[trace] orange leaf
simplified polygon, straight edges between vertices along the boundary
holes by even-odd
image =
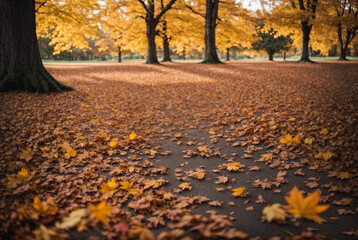
[[[319,202],[321,197],[320,193],[318,189],[316,191],[304,198],[302,193],[296,186],[290,191],[290,196],[286,196],[285,198],[287,202],[290,206],[291,208],[286,211],[294,215],[295,217],[300,218],[304,218],[312,220],[320,224],[322,223],[322,219],[317,215],[320,213],[326,211],[329,207],[329,205],[318,205],[318,201]]]

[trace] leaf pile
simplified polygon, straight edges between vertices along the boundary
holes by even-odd
[[[300,228],[301,217],[321,223],[339,221],[351,222],[352,217],[356,217],[358,197],[358,65],[353,63],[325,63],[306,65],[291,63],[233,63],[211,66],[188,63],[168,63],[158,66],[135,63],[78,64],[48,67],[49,71],[61,82],[74,87],[76,91],[50,95],[41,95],[15,92],[0,94],[0,170],[1,174],[0,235],[9,238],[55,239],[72,238],[72,233],[99,236],[93,229],[100,228],[104,238],[142,239],[217,238],[240,238],[255,237],[256,232],[238,226],[246,221],[254,226],[261,224],[262,228],[289,226],[294,239],[321,235],[321,231]],[[305,197],[295,187],[286,198],[288,206],[284,206],[288,186],[299,185],[300,189],[312,194]],[[339,229],[345,237],[358,236],[358,229]],[[288,236],[283,230],[275,235]],[[317,205],[320,200],[326,205]]]

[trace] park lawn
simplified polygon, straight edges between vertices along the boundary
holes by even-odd
[[[44,236],[77,239],[93,237],[99,238],[158,239],[175,239],[185,236],[189,238],[221,238],[275,237],[301,239],[305,236],[352,239],[358,236],[357,220],[358,198],[358,63],[330,61],[313,64],[302,64],[291,62],[236,62],[213,65],[180,62],[151,65],[136,62],[120,63],[82,63],[46,66],[50,73],[60,82],[73,87],[75,91],[48,95],[14,92],[0,94],[0,169],[1,173],[0,234],[4,239],[29,237],[40,239]],[[286,211],[291,200],[299,195],[294,186],[308,194],[315,192],[306,211],[294,216]],[[279,203],[277,212],[268,207],[263,215],[263,208]],[[317,207],[318,200],[320,205],[330,205],[326,212],[326,207]]]

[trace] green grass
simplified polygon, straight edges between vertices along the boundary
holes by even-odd
[[[115,60],[103,61],[96,60],[84,61],[59,61],[47,60],[43,60],[44,65],[47,66],[69,65],[75,64],[92,63],[113,63],[117,62]],[[246,59],[231,59],[231,62],[239,62],[246,61],[253,62],[268,61],[268,58],[258,58],[250,59],[244,58]],[[340,58],[338,57],[311,57],[310,59],[313,61],[336,61]],[[201,59],[190,59],[186,60],[178,59],[173,59],[173,62],[188,62],[199,63],[203,60]],[[145,59],[131,59],[127,60],[121,60],[124,62],[140,62],[145,63]],[[299,61],[300,57],[301,56],[292,56],[286,58],[286,61]],[[346,58],[352,61],[358,61],[358,57],[348,57]],[[274,58],[274,61],[283,61],[283,58],[279,57],[281,58]],[[226,62],[225,58],[220,61]]]

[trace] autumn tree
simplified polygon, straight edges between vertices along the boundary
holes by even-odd
[[[176,0],[170,0],[168,4],[161,3],[162,7],[163,6],[157,14],[155,10],[157,6],[156,5],[155,0],[149,0],[146,2],[142,0],[138,0],[140,4],[141,4],[145,11],[145,15],[144,19],[146,24],[147,49],[147,63],[152,64],[159,64],[157,57],[156,46],[155,38],[157,34],[157,29],[156,29],[162,17],[167,11],[171,9]]]
[[[281,33],[287,33],[287,28],[291,33],[299,29],[300,31],[302,41],[301,44],[301,55],[300,62],[312,62],[309,57],[309,50],[310,36],[314,23],[316,19],[316,14],[317,10],[318,0],[268,0],[272,4],[267,7],[271,10],[265,11],[268,16],[266,19],[269,22],[268,27],[272,27],[277,30]],[[286,29],[283,31],[278,29],[281,27]]]
[[[226,60],[229,61],[230,59],[230,51],[233,47],[242,48],[250,48],[253,40],[253,34],[255,31],[254,19],[252,13],[248,10],[242,7],[241,3],[234,0],[228,0],[220,6],[219,16],[217,27],[217,35],[216,44],[219,50],[226,53]]]
[[[53,92],[60,92],[64,90],[72,90],[72,88],[64,85],[54,79],[48,71],[44,67],[41,60],[36,33],[35,4],[35,0],[0,0],[0,87],[0,91],[4,91],[21,90],[25,91],[46,93]]]
[[[254,36],[258,38],[259,40],[255,42],[252,43],[252,48],[255,50],[265,50],[269,56],[269,60],[273,62],[273,55],[278,52],[282,50],[286,50],[287,51],[289,49],[292,42],[290,36],[279,35],[277,31],[272,28],[271,27],[268,31],[264,29],[264,24],[258,24],[257,28],[257,32]]]
[[[37,36],[40,38],[46,38],[51,39],[50,44],[54,46],[54,55],[58,54],[64,51],[71,52],[74,48],[87,50],[91,49],[89,41],[97,38],[100,33],[98,25],[99,25],[99,16],[98,12],[100,12],[98,1],[94,0],[44,0],[39,3],[40,7],[36,14],[37,30]]]
[[[347,54],[347,49],[349,45],[355,37],[358,29],[358,0],[331,0],[331,4],[333,4],[336,15],[337,33],[340,46],[340,56],[339,60],[347,60],[346,56]]]
[[[204,53],[204,59],[201,63],[221,63],[217,54],[216,43],[216,30],[218,18],[219,5],[220,1],[218,0],[206,0],[203,2],[201,0],[197,1],[192,1],[188,2],[187,7],[189,9],[195,14],[199,15],[205,19],[205,35],[204,40],[205,44]],[[205,6],[205,12],[203,12],[202,6]]]

